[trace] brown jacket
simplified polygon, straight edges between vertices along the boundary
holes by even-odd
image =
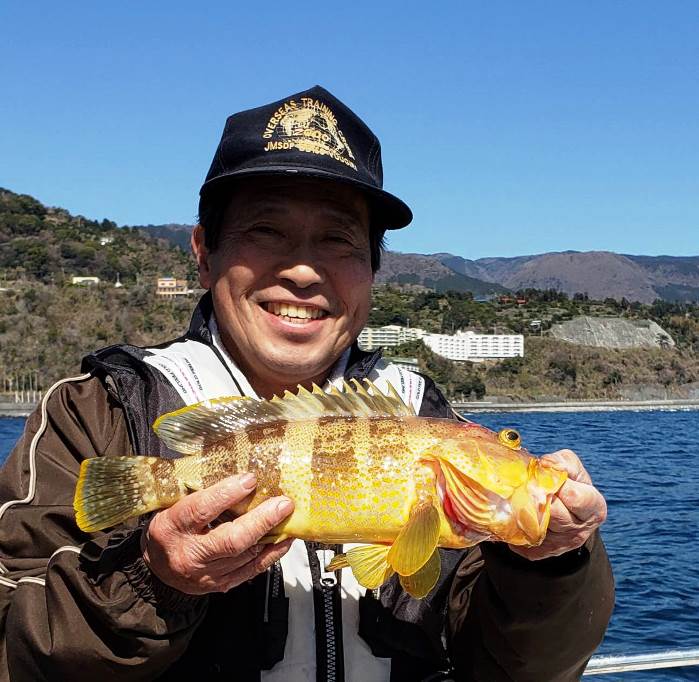
[[[74,522],[72,500],[80,462],[86,457],[130,454],[132,450],[120,400],[101,378],[87,375],[60,384],[29,419],[24,433],[0,473],[0,629],[3,633],[0,661],[0,681],[78,680],[176,680],[198,674],[201,679],[254,679],[260,666],[251,660],[260,632],[247,624],[255,607],[251,586],[242,586],[225,595],[193,597],[174,591],[151,576],[140,555],[137,523],[89,536],[79,531]],[[601,540],[595,535],[579,552],[542,562],[527,562],[503,547],[485,543],[464,555],[451,586],[446,626],[455,679],[494,682],[501,680],[552,682],[577,679],[602,638],[613,608],[613,578]],[[392,679],[413,679],[419,666],[408,657],[394,659]]]

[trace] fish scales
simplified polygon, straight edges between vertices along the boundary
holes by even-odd
[[[424,429],[424,420],[405,418],[344,418],[333,417],[287,424],[281,467],[281,492],[295,500],[295,513],[279,532],[303,538],[312,537],[325,542],[344,542],[361,538],[378,542],[387,542],[393,540],[407,520],[410,509],[417,497],[414,472],[421,447],[434,439],[419,432]],[[269,443],[258,442],[265,470],[271,466],[276,452],[272,452]],[[267,487],[266,473],[261,473],[253,506],[269,496],[261,492]],[[436,496],[433,482],[431,492]]]
[[[228,475],[248,471],[256,475],[259,484],[245,509],[253,508],[268,498],[285,494],[295,500],[295,513],[281,531],[285,534],[303,538],[312,537],[329,542],[343,542],[362,538],[380,542],[393,540],[407,520],[410,509],[417,496],[413,473],[420,450],[434,442],[435,436],[425,430],[425,419],[389,417],[328,417],[319,419],[277,423],[249,428],[206,448],[198,459],[202,470],[201,484],[192,487],[208,487]]]

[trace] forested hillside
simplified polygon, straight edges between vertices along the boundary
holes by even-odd
[[[166,240],[148,238],[137,229],[121,228],[109,220],[97,221],[72,215],[62,208],[48,208],[32,197],[0,188],[0,282],[26,279],[47,283],[62,284],[73,276],[96,276],[103,280],[114,282],[118,272],[123,283],[143,283],[160,275],[193,276],[193,263],[189,255]]]

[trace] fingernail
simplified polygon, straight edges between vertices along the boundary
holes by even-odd
[[[277,505],[277,511],[282,514],[287,514],[291,511],[293,507],[293,503],[288,499],[282,499]]]
[[[250,473],[245,473],[240,479],[240,484],[243,488],[252,490],[256,485],[256,478],[254,474]]]

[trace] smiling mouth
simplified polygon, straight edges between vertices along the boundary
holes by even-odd
[[[318,307],[314,306],[297,305],[285,303],[267,302],[261,305],[266,311],[290,323],[300,325],[307,324],[314,320],[322,319],[328,316],[328,312]]]

